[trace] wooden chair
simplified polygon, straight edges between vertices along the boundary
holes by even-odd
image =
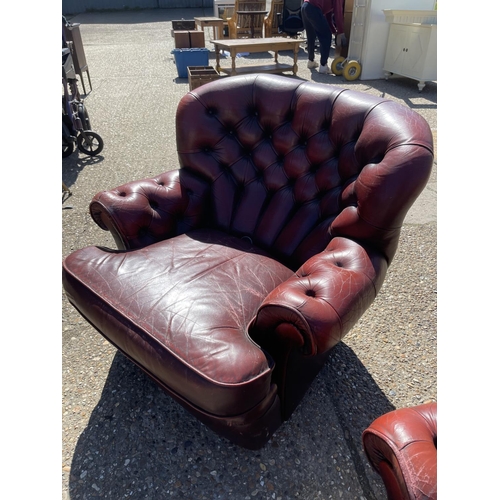
[[[284,6],[284,0],[272,0],[270,9],[269,14],[265,17],[264,22],[264,29],[265,37],[282,36],[286,34],[279,31],[279,27],[282,23],[282,19]]]
[[[266,0],[235,0],[234,12],[231,18],[228,18],[229,39],[231,39],[252,37],[261,38],[262,36],[266,5]],[[242,14],[243,11],[248,12],[248,14]]]
[[[221,16],[223,20],[224,31],[223,35],[225,38],[229,37],[228,20],[233,16],[234,12],[234,6],[226,6],[223,11],[222,15]]]

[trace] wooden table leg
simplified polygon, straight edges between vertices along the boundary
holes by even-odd
[[[294,48],[294,56],[293,75],[296,76],[298,69],[297,61],[298,59],[298,52],[299,48],[297,43]]]
[[[219,74],[220,72],[220,49],[218,44],[214,44],[216,61],[216,69]]]
[[[237,53],[236,48],[232,47],[234,48],[231,48],[230,52],[232,60],[231,75],[232,76],[236,75],[236,67],[235,60]]]

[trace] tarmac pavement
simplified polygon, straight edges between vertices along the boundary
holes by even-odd
[[[381,500],[386,498],[384,485],[368,464],[361,445],[361,432],[378,416],[393,409],[437,400],[437,294],[436,271],[437,226],[436,213],[437,183],[437,83],[428,83],[420,93],[416,81],[404,78],[352,82],[306,68],[307,55],[301,48],[297,78],[328,83],[390,98],[412,108],[428,121],[435,137],[436,158],[431,179],[405,220],[399,248],[381,292],[373,304],[334,352],[291,419],[283,425],[263,450],[251,451],[236,447],[213,433],[176,403],[84,321],[62,295],[62,490],[64,499],[184,498],[189,499],[350,499]],[[62,161],[62,179],[73,194],[62,194],[62,257],[89,244],[115,248],[112,238],[92,221],[87,210],[91,198],[98,191],[177,168],[174,121],[177,103],[188,90],[188,80],[178,78],[172,53],[171,20],[213,15],[212,9],[176,9],[89,13],[67,18],[80,26],[93,89],[85,99],[93,129],[104,138],[104,150],[95,159],[77,152]],[[239,58],[238,64],[254,64],[274,56],[266,53]],[[211,50],[209,64],[215,66],[211,28],[205,30],[206,46]],[[279,60],[293,57],[285,52]]]

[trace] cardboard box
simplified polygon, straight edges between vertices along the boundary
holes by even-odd
[[[183,31],[175,31],[174,34],[175,44],[175,48],[201,48],[205,47],[204,31],[190,30],[185,30]]]
[[[182,30],[184,31],[176,31],[174,32],[174,36],[175,48],[190,48],[190,42],[189,31]]]
[[[202,31],[189,31],[190,35],[190,39],[191,47],[194,48],[204,48],[205,46],[205,37],[203,29]]]
[[[192,90],[211,81],[218,79],[220,75],[212,66],[188,66],[187,68],[188,74],[189,90]]]

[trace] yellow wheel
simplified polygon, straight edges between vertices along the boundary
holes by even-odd
[[[345,58],[341,56],[335,58],[334,59],[331,65],[331,69],[332,73],[338,76],[342,75],[343,69],[343,64],[345,60]]]
[[[361,71],[361,66],[358,62],[353,60],[354,61],[349,61],[343,68],[343,75],[346,80],[351,81],[355,80],[360,77]]]

